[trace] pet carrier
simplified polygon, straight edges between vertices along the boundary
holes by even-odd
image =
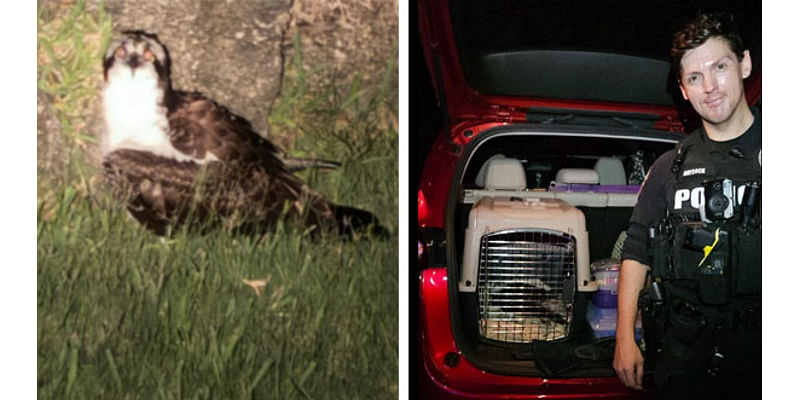
[[[469,225],[466,230],[463,266],[458,289],[463,293],[476,293],[478,302],[478,331],[484,339],[512,343],[528,342],[532,340],[554,340],[566,337],[572,326],[575,291],[594,291],[598,287],[590,280],[588,245],[584,214],[580,210],[559,199],[545,198],[483,197],[470,210]]]

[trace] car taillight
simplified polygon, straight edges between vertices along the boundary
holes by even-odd
[[[426,220],[429,214],[428,206],[423,192],[421,189],[418,192],[418,221],[422,221]]]

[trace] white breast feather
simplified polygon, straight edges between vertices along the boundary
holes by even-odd
[[[166,108],[160,105],[163,99],[163,92],[158,86],[158,76],[152,68],[139,68],[133,75],[127,66],[122,65],[113,67],[108,70],[108,79],[103,92],[103,99],[106,127],[103,138],[102,147],[104,155],[119,149],[128,149],[145,151],[182,161],[206,162],[217,158],[210,154],[202,161],[179,151],[172,146],[168,136],[169,125],[166,115]]]

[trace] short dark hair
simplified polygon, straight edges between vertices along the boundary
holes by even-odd
[[[681,62],[682,58],[687,51],[698,47],[702,45],[709,39],[715,37],[723,39],[737,57],[740,62],[743,57],[745,48],[732,14],[723,12],[718,12],[714,13],[700,13],[696,17],[685,24],[674,36],[670,55],[672,60],[673,67],[679,78],[681,73]]]

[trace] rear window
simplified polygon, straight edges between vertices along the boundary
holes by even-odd
[[[675,146],[673,141],[650,141],[587,135],[527,134],[498,136],[484,141],[471,157],[464,173],[462,182],[465,188],[478,187],[475,182],[482,165],[489,159],[498,154],[520,160],[525,168],[527,189],[543,189],[548,187],[555,178],[558,171],[564,168],[592,168],[600,157],[609,157],[621,159],[626,167],[625,176],[631,175],[634,156],[640,157],[644,171],[648,170],[657,157]]]

